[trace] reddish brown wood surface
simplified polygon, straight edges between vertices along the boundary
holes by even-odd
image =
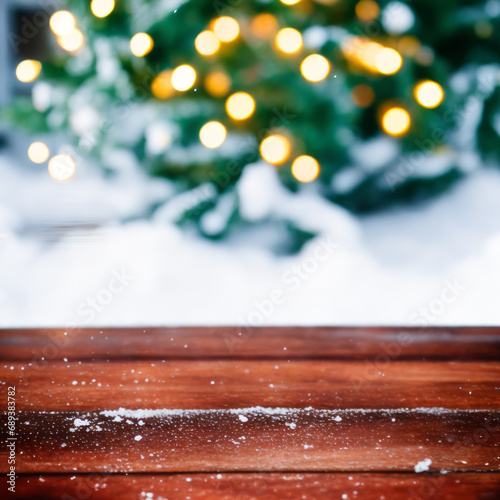
[[[17,493],[9,497],[14,499],[37,498],[47,500],[70,500],[92,498],[96,500],[158,500],[162,499],[177,500],[242,500],[259,499],[263,500],[290,499],[323,500],[327,499],[358,500],[498,500],[500,488],[500,474],[400,474],[326,473],[322,474],[270,473],[265,474],[216,473],[212,474],[132,475],[127,476],[103,474],[81,475],[43,475],[25,476],[18,479]]]
[[[45,364],[42,369],[28,363],[11,362],[0,364],[0,379],[17,387],[17,410],[76,410],[80,411],[125,408],[210,409],[258,406],[302,408],[312,406],[316,408],[391,408],[442,407],[454,409],[476,408],[481,409],[500,410],[500,362],[433,362],[424,364],[413,361],[379,364],[368,361],[247,361],[132,361],[105,362],[53,362]]]
[[[281,359],[376,359],[381,361],[411,359],[500,360],[500,327],[424,327],[301,327],[208,327],[172,328],[142,328],[34,329],[0,330],[0,359],[9,360],[51,361],[66,358],[73,360],[96,359],[121,359],[133,357],[143,359],[240,359],[244,358]]]
[[[97,498],[128,498],[145,498],[150,483],[154,498],[302,498],[293,494],[294,487],[309,499],[331,492],[331,498],[410,498],[410,485],[428,489],[415,498],[500,498],[500,328],[385,329],[381,328],[264,328],[243,332],[236,328],[206,328],[66,330],[0,330],[0,375],[1,409],[5,411],[7,387],[16,387],[17,437],[16,473],[48,475],[41,481],[32,477],[19,477],[17,498],[36,498],[60,497],[74,488],[73,474],[99,473],[107,475],[90,496]],[[349,473],[364,476],[365,490],[348,490]],[[431,475],[411,473],[417,463],[429,458]],[[428,480],[447,479],[429,496]],[[8,471],[5,447],[0,453],[0,472]],[[222,482],[210,473],[224,473]],[[262,491],[257,489],[261,480],[267,481]]]

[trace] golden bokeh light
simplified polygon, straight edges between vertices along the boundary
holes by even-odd
[[[52,157],[49,162],[48,167],[48,171],[52,178],[58,181],[66,181],[72,178],[75,173],[76,169],[76,164],[72,157],[66,154],[59,154]]]
[[[401,55],[395,50],[391,48],[382,48],[377,54],[375,58],[375,66],[378,71],[383,74],[388,75],[396,73],[401,67],[403,62]]]
[[[223,16],[216,19],[213,23],[213,31],[219,40],[223,42],[230,42],[237,38],[239,34],[240,30],[239,24],[234,18],[227,16]]]
[[[365,84],[359,84],[352,89],[351,96],[355,104],[360,107],[366,107],[370,106],[373,102],[375,97],[375,93],[371,87]]]
[[[153,40],[149,34],[140,32],[136,34],[131,38],[130,43],[130,49],[133,55],[137,57],[143,57],[149,53],[150,53],[154,46]]]
[[[227,133],[226,129],[223,124],[217,121],[211,121],[207,123],[200,129],[199,136],[201,143],[206,147],[212,149],[219,148],[225,140]]]
[[[251,20],[250,27],[251,32],[256,36],[262,39],[267,40],[272,39],[278,30],[279,25],[277,20],[272,14],[268,13],[262,13],[257,15]]]
[[[382,126],[385,132],[390,135],[395,136],[399,136],[405,133],[409,129],[411,122],[410,116],[408,112],[404,109],[400,107],[394,107],[389,109],[383,114],[382,119]]]
[[[291,54],[296,53],[302,49],[303,43],[302,37],[301,33],[297,30],[292,28],[287,27],[280,30],[277,34],[275,38],[275,44],[278,49],[282,52],[286,54]]]
[[[229,76],[225,73],[221,71],[213,71],[208,74],[205,78],[204,83],[207,93],[213,97],[219,98],[227,95],[231,88],[231,80]]]
[[[33,163],[40,164],[46,162],[50,154],[49,149],[45,143],[41,142],[33,142],[29,147],[27,153],[29,158]]]
[[[158,74],[153,81],[151,85],[151,90],[154,96],[159,99],[164,100],[174,95],[175,91],[174,87],[172,85],[172,72],[169,70],[165,70]]]
[[[76,20],[73,14],[66,10],[62,10],[54,13],[50,18],[49,24],[52,31],[55,35],[60,36],[67,35],[73,31],[76,26]]]
[[[186,91],[190,89],[194,84],[196,80],[196,72],[192,66],[185,64],[177,67],[172,73],[171,82],[174,89],[180,91]]]
[[[17,65],[16,70],[16,76],[18,80],[25,83],[30,82],[36,79],[39,75],[41,71],[42,67],[41,62],[34,60],[24,60]]]
[[[293,176],[299,181],[305,183],[311,182],[317,178],[320,172],[320,166],[316,159],[310,156],[306,155],[302,155],[295,159],[292,164],[291,171]]]
[[[211,31],[207,30],[202,32],[196,37],[195,42],[195,47],[198,52],[202,55],[209,56],[214,54],[218,51],[220,47],[220,43],[219,38]]]
[[[430,109],[435,108],[440,105],[444,97],[444,92],[442,87],[438,83],[433,81],[428,80],[419,83],[415,86],[414,91],[414,95],[418,103],[422,106]]]
[[[103,18],[107,16],[114,10],[115,4],[115,0],[92,0],[91,5],[91,10],[94,15],[99,18]]]
[[[364,22],[368,22],[374,20],[378,17],[380,12],[380,8],[378,4],[373,0],[361,0],[356,4],[355,9],[356,14],[359,19]]]
[[[279,0],[285,5],[294,5],[300,2],[302,0]]]
[[[330,71],[330,64],[328,60],[324,57],[318,54],[312,54],[305,58],[301,63],[300,70],[302,74],[305,79],[311,82],[318,82],[326,78]]]
[[[79,29],[75,28],[71,33],[58,37],[57,40],[58,44],[65,50],[69,52],[74,52],[81,48],[85,41],[84,37],[82,33]]]
[[[236,120],[243,120],[248,118],[252,115],[254,111],[256,106],[255,101],[251,95],[245,92],[238,92],[233,94],[227,99],[226,104],[226,110],[228,115],[232,118]]]
[[[274,165],[280,165],[287,161],[291,153],[291,144],[287,138],[278,134],[277,134],[266,137],[260,144],[260,153],[263,159],[267,162]]]

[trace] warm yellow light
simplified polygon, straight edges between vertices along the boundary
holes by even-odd
[[[278,23],[276,19],[272,14],[268,13],[261,13],[256,16],[252,19],[250,24],[250,28],[253,34],[258,37],[266,40],[270,39],[274,36],[278,29]]]
[[[303,45],[302,36],[298,30],[291,28],[282,28],[277,34],[275,39],[275,43],[278,49],[282,52],[288,54],[292,54],[297,52],[301,49]]]
[[[209,95],[219,98],[227,95],[231,87],[231,81],[228,75],[221,71],[213,71],[206,76],[204,81],[205,87]]]
[[[191,88],[194,84],[196,79],[196,73],[193,67],[189,65],[185,64],[177,67],[172,73],[171,82],[174,89],[180,91],[186,91]]]
[[[304,78],[309,81],[314,82],[318,82],[324,79],[329,74],[330,70],[330,64],[328,60],[324,57],[318,54],[312,54],[305,58],[301,63],[300,70]]]
[[[280,0],[283,4],[288,5],[294,5],[301,1],[299,0]]]
[[[218,51],[220,47],[220,42],[218,37],[211,31],[207,30],[202,32],[196,37],[195,42],[195,47],[198,52],[202,55],[208,56],[214,54]]]
[[[233,94],[227,99],[226,104],[226,111],[230,117],[236,120],[243,120],[251,116],[255,109],[255,101],[251,95],[245,92],[238,92]]]
[[[398,107],[393,107],[385,112],[382,118],[382,126],[385,132],[390,135],[397,136],[404,134],[409,128],[411,122],[409,113],[405,109]]]
[[[62,10],[54,13],[50,18],[49,24],[52,31],[55,35],[60,36],[67,35],[75,29],[76,25],[76,20],[72,13],[66,10]]]
[[[369,86],[365,84],[359,84],[353,88],[351,94],[353,101],[357,106],[362,107],[366,107],[370,105],[374,101],[375,95],[373,89]]]
[[[310,156],[306,155],[302,155],[295,159],[292,165],[291,170],[294,177],[299,181],[305,183],[311,182],[317,178],[320,172],[320,168],[319,164],[316,159]]]
[[[383,74],[387,75],[396,73],[401,67],[403,61],[401,55],[395,50],[391,48],[382,48],[377,54],[375,58],[375,66],[378,71]]]
[[[260,153],[263,159],[269,163],[275,165],[279,165],[285,162],[289,157],[291,153],[291,146],[289,140],[284,136],[276,134],[268,137],[263,140],[260,145]]]
[[[31,161],[38,164],[44,163],[48,158],[50,154],[49,148],[47,147],[45,143],[41,142],[34,142],[29,146],[28,151],[28,156]]]
[[[130,41],[130,49],[133,54],[137,57],[142,57],[150,53],[153,48],[154,44],[153,40],[149,34],[145,33],[136,33]]]
[[[202,144],[206,147],[212,149],[218,148],[224,141],[226,137],[226,129],[222,123],[215,121],[210,121],[204,125],[201,129],[199,133],[199,137]]]
[[[444,92],[441,86],[437,83],[429,80],[418,83],[414,89],[414,94],[416,99],[418,103],[424,107],[429,108],[434,108],[440,105],[444,97]]]
[[[39,75],[41,71],[42,66],[40,62],[35,60],[24,60],[17,65],[16,70],[16,76],[20,81],[25,83],[30,82],[36,79]]]
[[[355,5],[355,11],[357,16],[361,21],[368,22],[373,20],[377,18],[380,12],[380,7],[375,1],[371,0],[362,0]]]
[[[75,162],[72,157],[66,154],[60,154],[52,157],[49,162],[48,167],[48,171],[52,178],[58,181],[66,181],[72,178],[75,172],[76,168]]]
[[[240,30],[238,22],[234,18],[227,16],[223,16],[218,18],[217,18],[213,24],[213,30],[216,36],[223,42],[230,42],[237,38],[239,34]]]
[[[85,40],[83,34],[79,29],[75,28],[72,32],[67,35],[61,36],[57,38],[58,44],[65,50],[69,52],[73,52],[79,50],[83,45]]]
[[[99,18],[103,18],[109,15],[113,10],[115,6],[115,0],[92,0],[91,5],[91,10],[94,15]]]
[[[175,89],[173,88],[171,80],[172,76],[172,72],[166,69],[156,76],[151,85],[151,90],[153,94],[156,98],[164,100],[170,97],[175,93]]]

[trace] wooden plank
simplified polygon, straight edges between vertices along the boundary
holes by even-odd
[[[480,410],[408,409],[386,410],[333,410],[261,408],[234,410],[106,410],[99,412],[20,412],[18,416],[17,473],[80,472],[151,472],[270,471],[412,471],[419,462],[429,459],[431,471],[498,471],[500,467],[500,412]],[[6,472],[6,458],[2,457],[0,471]]]
[[[22,476],[17,479],[16,493],[8,496],[13,499],[42,498],[46,500],[79,500],[83,499],[104,500],[158,500],[162,499],[177,500],[196,499],[213,500],[248,500],[252,499],[269,500],[297,499],[322,500],[326,498],[348,500],[426,500],[431,498],[435,500],[497,500],[500,495],[500,474],[400,474],[332,473],[319,474],[269,473],[261,474],[221,473],[223,474],[121,475],[48,475]]]
[[[415,361],[403,361],[378,364],[370,361],[264,361],[155,361],[77,362],[48,362],[41,365],[15,362],[0,364],[0,379],[10,386],[16,386],[16,404],[18,410],[86,410],[127,408],[176,409],[212,409],[260,406],[302,408],[309,407],[330,409],[363,408],[373,409],[392,408],[442,407],[460,409],[483,409],[500,410],[500,362],[435,362],[423,364]]]
[[[145,359],[360,359],[370,358],[381,361],[411,359],[427,359],[500,360],[500,327],[440,327],[436,328],[402,327],[201,327],[166,328],[95,328],[77,329],[69,327],[65,329],[34,329],[0,330],[0,360],[59,360],[66,358],[73,360],[138,358]]]

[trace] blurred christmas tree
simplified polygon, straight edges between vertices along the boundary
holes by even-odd
[[[33,90],[33,100],[19,100],[8,109],[10,119],[36,132],[59,134],[73,146],[68,155],[84,168],[86,159],[93,156],[103,168],[111,170],[109,159],[115,151],[130,151],[148,173],[173,180],[181,193],[190,192],[190,197],[178,214],[180,223],[194,223],[206,236],[221,237],[232,227],[273,219],[272,213],[249,217],[241,207],[238,185],[247,166],[263,160],[272,165],[288,190],[311,189],[353,211],[365,212],[406,200],[418,200],[442,191],[468,170],[500,156],[498,144],[500,99],[498,62],[500,54],[500,2],[493,0],[415,0],[409,3],[391,1],[305,0],[171,0],[67,0],[67,11],[54,12],[50,22],[55,47],[51,61],[24,61],[18,68],[18,78],[26,82],[38,78]],[[75,167],[70,157],[58,155],[48,163],[52,175],[61,179],[70,176]],[[30,155],[36,160],[47,161],[49,153],[38,143]],[[214,225],[207,216],[216,211],[222,215]],[[299,239],[308,235],[288,225]],[[252,193],[258,205],[258,186]]]

